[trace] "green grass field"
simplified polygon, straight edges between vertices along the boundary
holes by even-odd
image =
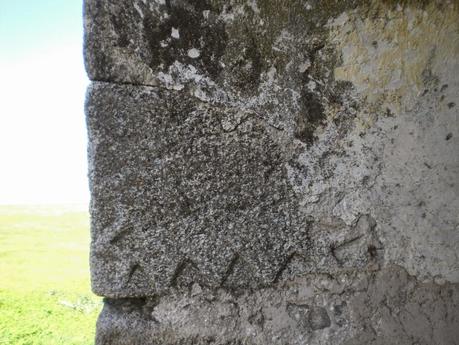
[[[101,299],[90,292],[88,259],[89,237],[89,214],[81,208],[58,206],[23,207],[17,206],[0,206],[0,345],[36,345],[40,344],[53,345],[61,344],[70,345],[89,345],[94,343],[95,322],[101,307]]]

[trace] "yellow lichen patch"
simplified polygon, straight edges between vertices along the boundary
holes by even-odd
[[[363,97],[371,112],[372,108],[394,113],[409,110],[414,104],[416,98],[428,87],[436,83],[436,79],[452,70],[451,66],[457,63],[459,55],[459,13],[457,3],[440,7],[432,2],[423,8],[414,5],[393,7],[379,10],[377,16],[367,17],[361,16],[359,10],[342,14],[330,23],[330,40],[334,43],[341,54],[342,62],[334,71],[335,79],[352,82],[358,93]]]

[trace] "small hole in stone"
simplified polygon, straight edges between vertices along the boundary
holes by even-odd
[[[368,252],[371,258],[375,258],[377,255],[377,248],[373,245],[369,245],[368,248]]]

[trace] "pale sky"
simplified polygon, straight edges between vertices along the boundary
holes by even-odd
[[[81,0],[23,0],[21,1],[2,1],[0,8],[0,166],[0,204],[87,203],[89,199],[87,176],[86,148],[87,144],[84,111],[84,96],[88,81],[83,67],[82,50],[82,7]]]

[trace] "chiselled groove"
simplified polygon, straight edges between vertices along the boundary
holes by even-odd
[[[368,230],[370,231],[374,231],[377,225],[376,221],[375,220],[371,215],[372,214],[360,214],[358,218],[355,223],[355,224],[359,224],[360,221],[365,218],[366,219],[368,220],[369,226]]]
[[[113,234],[113,236],[109,241],[110,244],[115,244],[125,238],[128,233],[130,232],[129,229],[123,228],[123,229]]]
[[[230,275],[233,274],[235,267],[238,261],[240,261],[240,257],[238,253],[236,253],[231,260],[224,274],[220,283],[220,286],[223,286],[226,282]]]
[[[330,253],[331,255],[338,265],[338,266],[342,267],[343,265],[342,259],[341,261],[336,254],[336,245],[332,243],[329,247]]]
[[[143,83],[137,83],[118,80],[107,79],[101,78],[94,78],[89,80],[93,83],[97,83],[113,85],[127,86],[138,87],[151,88],[149,89],[159,90],[161,89],[168,90],[167,88],[158,83],[153,84]]]
[[[191,267],[197,270],[197,266],[196,265],[193,261],[188,258],[186,258],[179,262],[179,263],[174,271],[174,272],[170,281],[170,286],[176,287],[177,285],[178,278],[182,275],[183,275],[186,270],[190,267]]]
[[[139,263],[136,263],[132,265],[129,271],[126,283],[127,286],[131,281],[134,275],[137,271],[142,270],[142,269]]]
[[[359,235],[357,236],[352,238],[348,240],[346,240],[340,243],[334,245],[334,248],[335,252],[345,248],[351,245],[355,242],[361,239],[364,235]]]
[[[241,125],[250,120],[250,116],[246,116],[242,118],[237,122],[237,123],[233,125],[233,128],[229,129],[225,129],[222,125],[222,131],[225,133],[229,133],[236,132]]]
[[[293,252],[288,256],[284,262],[280,267],[276,273],[272,282],[272,284],[274,284],[278,283],[284,271],[287,269],[289,265],[295,257],[300,257],[303,261],[304,259],[305,258],[296,252]]]

